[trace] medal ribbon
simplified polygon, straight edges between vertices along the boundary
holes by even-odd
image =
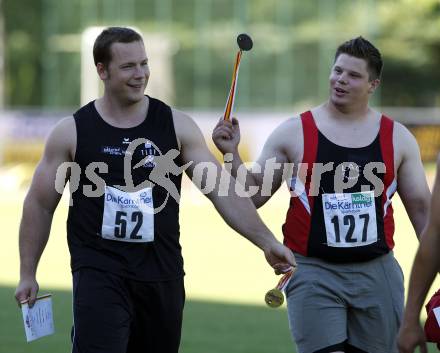
[[[290,270],[289,272],[285,273],[281,279],[279,281],[276,287],[278,289],[281,291],[284,291],[292,276],[294,272],[294,270]]]

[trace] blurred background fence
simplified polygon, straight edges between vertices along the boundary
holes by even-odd
[[[440,5],[436,0],[237,0],[2,0],[2,44],[4,59],[4,102],[7,107],[42,107],[56,109],[80,105],[82,34],[91,26],[128,25],[137,27],[143,32],[150,57],[153,76],[165,60],[170,60],[170,73],[166,73],[161,85],[171,85],[162,98],[179,107],[201,109],[221,108],[224,102],[236,47],[235,36],[242,31],[251,34],[255,43],[253,51],[246,56],[240,74],[240,93],[236,104],[244,109],[267,108],[281,110],[314,104],[327,96],[327,79],[336,46],[351,37],[362,35],[371,40],[382,50],[385,59],[384,84],[374,100],[377,106],[433,106],[439,103],[438,81],[440,73],[437,67],[440,57],[439,15]],[[161,50],[166,52],[158,58],[155,54]]]

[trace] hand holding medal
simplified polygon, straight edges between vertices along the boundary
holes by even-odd
[[[291,270],[284,274],[280,280],[279,281],[276,287],[268,291],[265,296],[265,301],[268,306],[272,308],[276,308],[282,305],[284,301],[284,297],[283,292],[287,286],[292,276],[296,270],[296,267],[293,267]]]

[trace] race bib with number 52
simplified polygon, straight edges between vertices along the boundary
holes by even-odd
[[[104,198],[103,224],[102,222],[101,236],[106,239],[128,242],[139,242],[141,243],[154,241],[154,210],[152,192],[152,188],[148,188],[135,192],[125,192],[110,186],[106,186]]]
[[[373,190],[364,192],[331,194],[322,194],[323,211],[325,222],[327,245],[331,247],[356,247],[368,245],[377,242],[376,210]]]

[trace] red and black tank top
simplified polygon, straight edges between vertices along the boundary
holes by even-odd
[[[343,147],[328,140],[317,128],[312,114],[309,110],[301,115],[304,139],[304,151],[302,164],[299,169],[304,170],[304,178],[292,178],[290,188],[293,193],[283,229],[284,243],[292,250],[305,256],[315,257],[334,262],[356,262],[369,260],[389,252],[394,246],[393,236],[394,230],[393,210],[391,199],[397,188],[397,184],[394,172],[393,121],[385,116],[381,117],[380,130],[373,142],[367,146],[358,148]],[[319,179],[314,174],[321,168],[322,173]]]

